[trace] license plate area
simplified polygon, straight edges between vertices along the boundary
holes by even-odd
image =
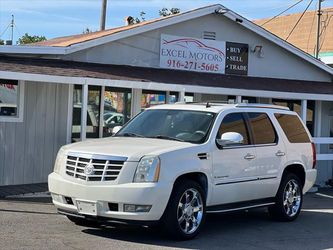
[[[79,200],[76,200],[77,207],[78,213],[88,215],[97,216],[97,206],[96,202],[91,202]]]

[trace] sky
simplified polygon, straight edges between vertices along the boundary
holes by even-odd
[[[87,28],[94,31],[98,30],[99,26],[101,7],[102,0],[0,0],[0,39],[5,40],[10,40],[10,29],[6,30],[11,20],[13,14],[15,18],[14,41],[26,33],[33,35],[42,35],[49,39],[57,37],[83,33],[82,32]],[[274,16],[300,0],[144,0],[108,0],[106,29],[125,25],[125,16],[132,16],[137,17],[143,10],[146,14],[146,20],[152,19],[158,17],[158,11],[164,7],[168,8],[177,7],[183,12],[200,7],[215,4],[221,4],[243,16],[251,20],[261,18]],[[304,0],[287,13],[303,12],[303,11],[311,0]],[[333,7],[333,0],[326,0],[321,4],[325,7]],[[313,0],[310,9],[315,10],[319,0]]]

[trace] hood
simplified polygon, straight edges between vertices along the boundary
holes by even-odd
[[[63,147],[66,154],[72,152],[103,155],[127,157],[129,161],[138,161],[145,155],[159,155],[163,153],[194,146],[194,144],[183,142],[168,140],[160,139],[144,138],[122,137],[110,137],[108,138],[96,139],[92,139],[67,145]]]

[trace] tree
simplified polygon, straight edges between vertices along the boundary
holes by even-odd
[[[82,34],[88,34],[94,32],[94,31],[87,27],[83,30]]]
[[[32,36],[27,33],[25,33],[22,37],[18,39],[18,44],[20,45],[34,43],[47,40],[45,36],[40,36],[34,35]]]
[[[171,15],[178,14],[180,13],[180,9],[178,8],[171,8],[170,10],[167,8],[161,8],[163,9],[159,10],[159,15],[163,17],[169,16]]]
[[[5,44],[4,40],[0,39],[0,45],[4,45]]]
[[[135,17],[129,16],[127,17],[127,21],[128,25],[131,25],[140,23],[146,21],[145,15],[147,14],[143,11],[140,12],[140,17]],[[170,10],[167,8],[161,8],[163,9],[159,10],[159,15],[162,17],[164,17],[180,13],[180,9],[178,8],[171,8]]]
[[[129,16],[127,17],[127,21],[128,25],[131,25],[139,23],[146,21],[145,16],[146,13],[143,11],[140,12],[140,17],[135,17]]]

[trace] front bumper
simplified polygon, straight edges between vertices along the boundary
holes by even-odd
[[[84,216],[95,217],[79,213],[77,207],[77,200],[92,202],[96,203],[96,218],[106,218],[119,220],[136,221],[156,221],[160,219],[163,214],[168,202],[172,190],[173,184],[160,182],[156,183],[130,183],[113,185],[100,183],[96,183],[96,185],[89,184],[73,182],[63,178],[62,176],[56,173],[51,173],[48,178],[49,190],[51,192],[54,205],[61,211]],[[149,212],[126,212],[123,210],[124,204],[147,205],[151,205],[151,208]],[[118,204],[118,210],[110,209],[109,203]],[[66,199],[71,198],[72,204],[68,203]]]
[[[306,176],[304,185],[303,190],[304,195],[315,183],[317,175],[317,170],[315,169],[309,169],[311,170],[306,170]]]

